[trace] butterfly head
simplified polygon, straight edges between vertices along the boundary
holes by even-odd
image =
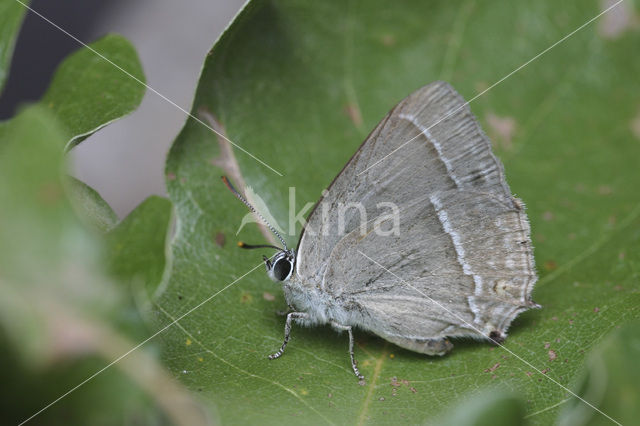
[[[279,251],[272,257],[263,256],[267,273],[271,279],[277,282],[287,281],[293,273],[295,264],[295,254],[294,250],[288,248],[284,239],[277,231],[246,199],[245,197],[236,190],[224,175],[222,180],[235,196],[247,206],[249,210],[256,214],[262,221],[280,241],[283,247],[279,247],[271,244],[251,245],[239,242],[238,246],[245,249],[266,248],[272,248]]]
[[[293,250],[285,250],[283,249],[270,259],[269,257],[263,256],[268,276],[275,282],[280,282],[287,281],[293,274],[295,258]]]

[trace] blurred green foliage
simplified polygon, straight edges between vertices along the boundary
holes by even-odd
[[[625,425],[638,417],[639,387],[633,363],[637,359],[640,304],[640,197],[637,191],[637,161],[640,156],[640,58],[633,54],[640,42],[638,29],[601,18],[470,104],[504,163],[511,189],[528,203],[540,279],[533,298],[545,308],[522,315],[514,324],[505,345],[513,354],[478,342],[458,341],[451,355],[436,359],[405,351],[372,336],[358,332],[356,354],[367,382],[360,387],[349,369],[346,337],[325,328],[295,329],[286,355],[274,362],[265,358],[280,345],[284,320],[274,312],[285,307],[280,288],[266,278],[257,253],[237,251],[235,233],[246,211],[218,180],[234,160],[221,154],[219,138],[191,118],[177,138],[167,159],[166,174],[170,200],[151,196],[121,222],[95,190],[65,175],[65,152],[96,130],[137,108],[144,93],[142,70],[133,47],[120,36],[107,36],[91,46],[136,78],[129,77],[89,49],[81,49],[62,64],[43,100],[0,126],[0,347],[3,366],[0,410],[8,423],[23,421],[148,338],[158,336],[42,413],[37,421],[49,424],[178,423],[334,423],[549,424],[606,424],[609,420],[551,381],[550,377]],[[600,3],[560,5],[549,0],[535,2],[443,1],[250,1],[206,58],[191,113],[213,126],[215,117],[229,138],[281,173],[282,177],[238,150],[233,150],[241,175],[284,225],[290,187],[296,187],[295,211],[316,200],[369,132],[393,105],[415,89],[438,78],[451,82],[467,100],[597,14]],[[8,69],[10,53],[23,13],[14,0],[0,0],[0,87]],[[253,243],[265,239],[255,226],[247,226],[238,237]],[[637,3],[626,0],[622,7],[631,23],[637,18]],[[233,285],[173,325],[177,319],[239,278]]]
[[[164,264],[164,232],[137,232],[136,245],[129,245],[121,230],[134,220],[157,225],[166,231],[170,207],[167,200],[149,200],[133,212],[128,220],[117,226],[114,213],[94,190],[65,175],[66,161],[63,151],[69,141],[89,133],[138,106],[144,92],[143,85],[131,86],[125,76],[100,70],[93,56],[86,56],[80,51],[61,65],[44,102],[24,109],[12,120],[0,123],[0,331],[1,375],[0,408],[3,423],[17,423],[28,418],[95,373],[149,334],[138,311],[132,302],[132,288],[120,284],[140,275],[137,271],[127,271],[119,257],[124,244],[137,262],[161,271]],[[158,397],[144,389],[139,377],[128,370],[145,365],[151,382],[154,361],[149,356],[135,358],[100,375],[41,414],[38,419],[39,424],[62,424],[165,423],[173,415],[157,403]],[[131,45],[119,36],[108,36],[91,46],[134,66],[132,71],[139,72],[141,66]],[[145,273],[140,277],[143,291],[147,278],[157,282],[161,273]],[[156,206],[152,221],[146,221],[149,203]],[[102,99],[119,99],[105,110]],[[129,96],[122,98],[115,88],[130,90]],[[74,80],[82,83],[82,91],[72,85]],[[106,238],[100,233],[116,226]],[[84,70],[85,78],[77,77]],[[81,95],[75,99],[70,93]]]
[[[509,426],[525,424],[525,404],[518,396],[510,394],[500,390],[484,389],[482,393],[473,394],[470,398],[461,398],[440,418],[438,423],[443,426]]]
[[[2,403],[3,421],[14,423],[24,420],[88,377],[106,364],[108,349],[103,346],[115,343],[108,338],[110,326],[120,314],[121,306],[127,295],[109,279],[103,266],[100,240],[78,221],[65,194],[61,171],[65,133],[52,115],[41,106],[27,108],[0,129],[0,276],[2,295],[0,302],[0,315],[3,370]],[[122,418],[144,419],[157,414],[150,401],[127,376],[115,368],[88,384],[82,393],[72,394],[43,413],[39,421],[48,424],[81,424],[91,421],[106,424]]]
[[[638,415],[640,408],[640,369],[637,364],[640,359],[640,321],[635,320],[624,325],[619,329],[612,332],[590,353],[574,386],[576,393],[603,412],[609,414],[622,424],[631,425],[638,422]],[[557,422],[561,425],[583,425],[610,424],[610,421],[585,404],[577,398],[572,397],[563,408]]]
[[[20,26],[26,13],[26,9],[16,1],[2,0],[0,3],[0,91],[4,86],[8,75],[11,59],[14,49]]]

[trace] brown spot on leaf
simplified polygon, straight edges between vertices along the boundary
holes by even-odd
[[[176,177],[175,173],[170,172],[168,173],[167,174],[167,179],[171,181],[175,180],[176,178]]]
[[[635,13],[633,2],[618,2],[618,0],[600,0],[600,7],[603,12],[618,3],[619,3],[602,16],[598,23],[598,31],[601,36],[606,39],[615,39],[619,37],[625,32],[630,29],[637,28],[638,24],[638,19]]]
[[[478,92],[482,92],[488,89],[490,84],[485,81],[478,81],[480,82],[476,82],[474,86],[477,93]]]
[[[597,313],[601,310],[597,307],[595,307],[593,311],[595,312],[593,313]]]
[[[597,189],[598,194],[601,195],[609,195],[613,192],[612,188],[608,185],[599,185]]]
[[[508,150],[512,149],[512,140],[516,127],[516,122],[514,118],[506,116],[502,117],[490,112],[487,114],[486,119],[492,138],[491,138],[497,145],[503,149]]]
[[[550,345],[550,344],[549,342],[545,342],[544,347],[545,349],[549,349]]]
[[[224,233],[220,232],[217,232],[214,238],[215,243],[220,247],[222,247],[225,245],[226,239]]]
[[[541,373],[543,374],[547,374],[549,370],[549,368],[546,368],[542,370]]]
[[[350,119],[356,128],[360,128],[363,123],[361,113],[359,108],[357,104],[349,103],[344,107],[344,111]]]
[[[543,220],[548,221],[552,221],[555,217],[555,216],[552,212],[548,211],[545,211],[543,214]]]
[[[545,270],[550,271],[557,269],[557,265],[555,261],[551,260],[549,260],[545,262],[544,265]]]
[[[414,394],[418,392],[417,391],[414,387],[410,387],[410,389]]]
[[[275,300],[275,296],[270,293],[266,292],[263,293],[263,298],[268,301],[273,301]]]
[[[499,368],[500,367],[500,363],[496,363],[491,367],[487,369],[484,370],[484,372],[493,372]]]
[[[531,377],[533,373],[528,371],[526,373],[527,376]]]
[[[561,205],[567,208],[573,208],[575,204],[574,203],[574,202],[567,198],[562,198],[560,201]]]
[[[246,292],[243,292],[241,296],[241,303],[251,303],[253,299],[253,297],[250,293]]]
[[[634,118],[631,120],[630,125],[630,129],[634,136],[638,139],[640,139],[640,109],[638,109],[638,111]]]
[[[389,34],[383,34],[380,39],[383,45],[388,47],[392,46],[396,44],[396,39],[393,35]]]
[[[548,351],[549,361],[554,361],[557,357],[557,353],[553,350],[550,350]]]

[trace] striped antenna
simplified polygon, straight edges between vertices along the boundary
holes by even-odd
[[[271,224],[265,219],[263,215],[256,210],[245,198],[243,195],[242,195],[235,189],[226,176],[221,176],[222,180],[232,193],[242,202],[248,207],[250,211],[257,215],[271,231],[275,236],[279,239],[283,246],[285,251],[289,251],[288,250],[285,240],[283,238]]]

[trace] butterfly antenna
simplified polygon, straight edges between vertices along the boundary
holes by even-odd
[[[278,250],[282,250],[283,249],[274,245],[267,244],[253,245],[247,244],[241,241],[237,242],[238,247],[245,249],[268,248],[273,248]]]
[[[221,177],[225,184],[234,195],[249,208],[249,210],[258,216],[263,222],[280,241],[283,246],[285,251],[289,251],[288,250],[285,240],[283,238],[277,231],[264,217],[261,213],[260,213],[235,189],[226,176]],[[242,243],[239,247],[247,246],[246,248],[249,248],[253,246],[248,246]],[[270,246],[279,249],[278,247]]]

